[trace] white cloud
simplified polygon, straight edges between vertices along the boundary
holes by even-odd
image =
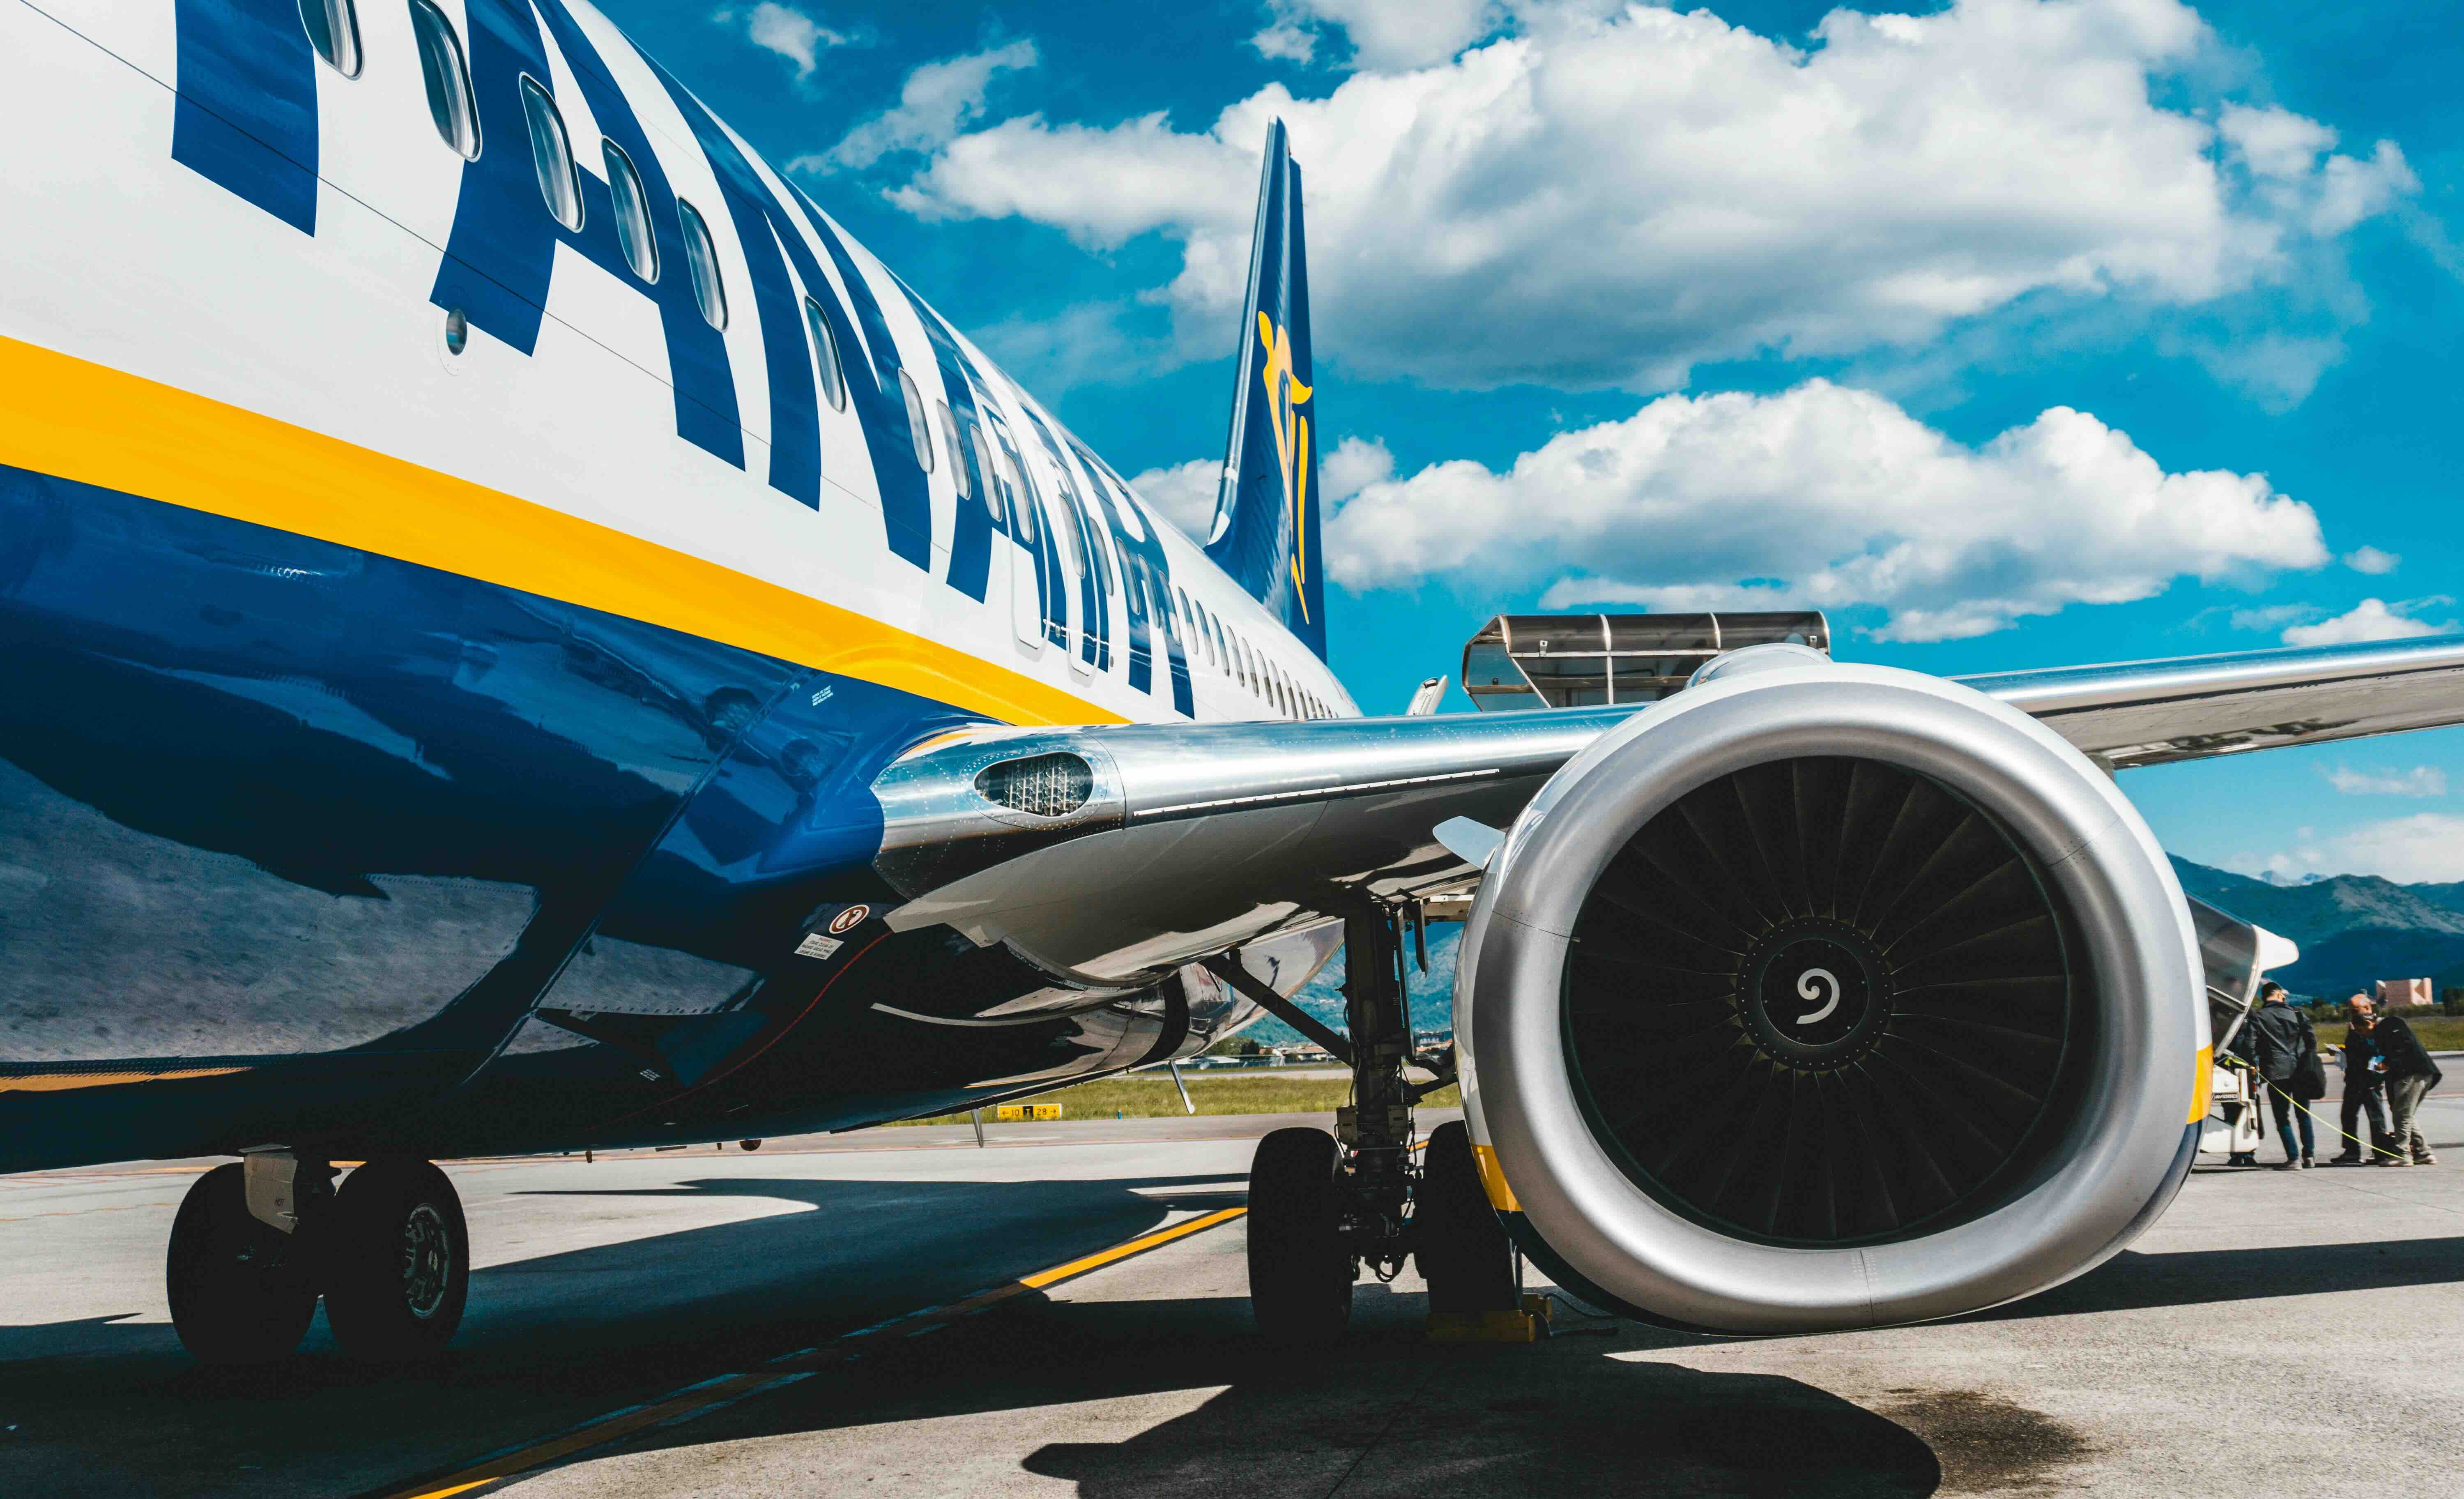
[[[1131,487],[1181,531],[1202,543],[1212,526],[1221,465],[1215,460],[1196,459],[1175,465],[1147,470],[1132,478]],[[1395,459],[1380,440],[1345,437],[1320,460],[1319,492],[1325,504],[1341,504],[1368,485],[1391,479]]]
[[[1321,497],[1330,504],[1339,504],[1348,500],[1369,485],[1391,480],[1395,466],[1393,455],[1378,439],[1366,440],[1347,436],[1321,460],[1319,479]]]
[[[1832,11],[1808,52],[1726,23],[1710,12],[1522,0],[1510,34],[1414,71],[1356,71],[1324,99],[1296,99],[1280,83],[1228,107],[1204,133],[1177,131],[1159,114],[1099,128],[1027,116],[956,138],[911,181],[898,201],[932,215],[1025,216],[1101,248],[1154,231],[1182,244],[1180,274],[1155,293],[1215,342],[1243,297],[1257,156],[1270,118],[1284,117],[1308,177],[1317,342],[1357,372],[1478,388],[1526,381],[1568,387],[1671,388],[1698,363],[1766,353],[1822,357],[1913,344],[2026,299],[2030,316],[2103,301],[2145,308],[2218,307],[2260,286],[2323,298],[2339,281],[2337,234],[2417,187],[2394,144],[2341,155],[2327,127],[2279,109],[2236,105],[2212,115],[2173,103],[2177,81],[2217,48],[2203,22],[2178,0],[1963,0],[1923,17]],[[2274,404],[2298,400],[2341,351],[2340,329],[2367,313],[2356,294],[2299,328],[2247,327],[2214,349],[2186,336],[2179,345]]]
[[[1222,466],[1218,460],[1197,459],[1167,467],[1147,470],[1130,478],[1131,488],[1154,509],[1191,539],[1202,544],[1206,540],[1215,511]]]
[[[714,13],[713,20],[722,25],[742,24],[750,41],[795,63],[800,79],[813,75],[821,52],[856,43],[856,36],[825,27],[802,11],[767,0],[746,10],[723,9]]]
[[[991,81],[1001,73],[1034,68],[1041,59],[1034,41],[1023,38],[998,48],[920,65],[904,80],[898,104],[859,123],[828,152],[799,157],[789,163],[791,169],[819,170],[869,167],[894,152],[933,152],[951,143],[967,126],[982,117]]]
[[[1628,418],[1560,434],[1501,474],[1463,459],[1433,465],[1405,479],[1370,483],[1327,522],[1329,575],[1353,590],[1440,581],[1489,586],[1545,586],[1542,607],[1615,603],[1662,608],[1881,606],[1889,614],[1881,638],[1929,640],[1975,636],[2072,605],[2149,598],[2181,575],[2245,583],[2279,569],[2321,567],[2330,559],[2310,508],[2272,490],[2262,474],[2166,472],[2128,438],[2089,415],[2058,407],[1971,450],[1929,429],[1882,397],[1815,380],[1778,395],[1663,396]]]
[[[2231,628],[2241,630],[2273,631],[2289,625],[2304,623],[2317,618],[2325,611],[2316,606],[2301,604],[2285,604],[2233,610],[2230,619]]]
[[[1287,21],[1278,21],[1253,34],[1248,44],[1264,57],[1306,64],[1313,60],[1317,38],[1313,31]]]
[[[891,200],[925,217],[1023,216],[1059,225],[1089,246],[1112,246],[1156,226],[1157,215],[1183,217],[1228,214],[1241,223],[1239,245],[1221,235],[1189,247],[1183,276],[1201,265],[1209,277],[1229,282],[1234,306],[1209,329],[1215,344],[1235,318],[1245,284],[1248,234],[1259,164],[1207,138],[1175,133],[1160,111],[1107,129],[1046,122],[1040,114],[1018,118],[951,141],[916,181],[891,193]],[[1235,261],[1213,262],[1218,254],[1235,254]]]
[[[2457,628],[2453,621],[2434,625],[2408,615],[2409,608],[2431,606],[2444,600],[2410,601],[2391,606],[2377,598],[2365,599],[2348,612],[2310,625],[2296,625],[2283,629],[2281,638],[2287,646],[2315,647],[2361,642],[2418,637],[2448,632]]]
[[[2416,766],[2408,771],[2377,770],[2354,770],[2343,764],[2331,769],[2321,768],[2321,773],[2339,793],[2346,795],[2387,795],[2421,798],[2445,796],[2447,790],[2446,773],[2440,767],[2426,765]]]
[[[2297,847],[2256,862],[2257,870],[2289,880],[2306,875],[2374,874],[2401,884],[2464,880],[2464,817],[2434,813],[2421,813],[2369,824],[2324,839],[2305,837]]]
[[[2346,566],[2357,572],[2368,575],[2383,575],[2393,571],[2401,562],[2401,556],[2370,545],[2364,545],[2341,558]]]
[[[1262,54],[1309,61],[1319,27],[1341,29],[1352,41],[1355,67],[1408,69],[1449,60],[1465,47],[1490,33],[1502,21],[1501,8],[1489,0],[1269,0],[1274,24],[1251,40]],[[1264,38],[1276,33],[1300,39],[1298,54],[1270,52]]]

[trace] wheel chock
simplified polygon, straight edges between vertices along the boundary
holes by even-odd
[[[1540,1341],[1550,1336],[1551,1298],[1543,1294],[1525,1294],[1520,1310],[1469,1312],[1429,1312],[1427,1335],[1430,1342],[1444,1344],[1503,1343],[1520,1344]]]

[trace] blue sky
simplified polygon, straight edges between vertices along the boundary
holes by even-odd
[[[2464,338],[2464,32],[2453,8],[1992,0],[1898,13],[1738,0],[1689,12],[1590,0],[1205,0],[1189,4],[604,3],[614,17],[1164,506],[1202,510],[1223,440],[1258,140],[1269,116],[1287,118],[1307,180],[1329,535],[1332,663],[1365,708],[1392,712],[1492,612],[1552,608],[1816,606],[1831,612],[1840,655],[1949,672],[2419,633],[2464,619],[2451,494],[2459,433],[2451,364]],[[2123,783],[2177,853],[2243,870],[2464,879],[2464,730],[2124,774]]]

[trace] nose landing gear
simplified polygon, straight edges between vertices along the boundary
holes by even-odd
[[[252,1157],[261,1176],[280,1176],[282,1195],[249,1192],[249,1167],[229,1164],[210,1171],[191,1187],[175,1221],[167,1256],[167,1284],[175,1332],[194,1357],[214,1364],[262,1363],[289,1356],[306,1334],[321,1292],[332,1333],[349,1355],[371,1361],[406,1361],[438,1355],[458,1328],[468,1296],[470,1259],[467,1224],[451,1181],[430,1162],[404,1157],[375,1158],[354,1170],[337,1193],[324,1187],[332,1170],[321,1162],[293,1162],[285,1156],[276,1168]]]

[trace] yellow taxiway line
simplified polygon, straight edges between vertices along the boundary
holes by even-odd
[[[640,1431],[697,1416],[769,1389],[809,1378],[823,1367],[861,1356],[865,1345],[876,1339],[917,1335],[1021,1294],[1054,1286],[1234,1221],[1248,1212],[1246,1205],[1220,1209],[942,1305],[908,1313],[847,1334],[831,1342],[784,1355],[755,1370],[716,1378],[584,1422],[556,1436],[494,1454],[458,1470],[385,1493],[385,1499],[443,1499],[467,1494]]]

